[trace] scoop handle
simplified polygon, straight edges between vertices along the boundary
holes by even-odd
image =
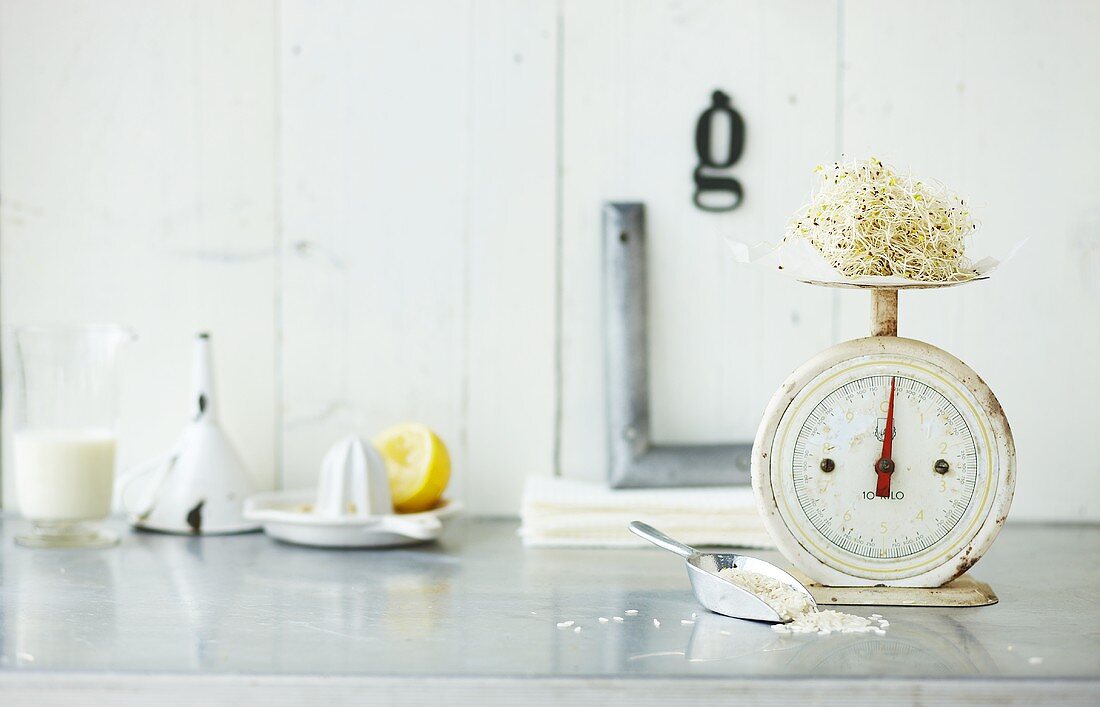
[[[664,533],[643,522],[633,520],[629,525],[630,531],[657,546],[686,558],[696,553],[695,549],[670,537]]]

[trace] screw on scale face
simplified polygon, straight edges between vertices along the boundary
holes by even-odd
[[[827,473],[831,473],[835,468],[835,462],[830,458],[824,458],[820,463],[820,468],[823,472]]]
[[[934,467],[935,472],[942,475],[948,472],[950,467],[948,462],[944,459],[940,459],[935,462]]]
[[[877,470],[882,473],[891,474],[894,470],[895,466],[891,459],[884,458],[880,459],[877,465]]]

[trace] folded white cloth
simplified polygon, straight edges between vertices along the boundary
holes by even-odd
[[[659,489],[633,489],[611,490],[604,484],[560,478],[532,477],[527,480],[522,503],[520,534],[525,545],[533,547],[634,547],[647,544],[626,529],[631,520],[642,520],[688,544],[702,546],[729,546],[759,548],[774,547],[758,515],[750,487],[714,487]]]

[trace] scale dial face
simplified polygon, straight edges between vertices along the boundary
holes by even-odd
[[[772,401],[754,447],[753,484],[770,533],[786,556],[817,582],[833,585],[870,585],[937,586],[964,572],[980,557],[1000,528],[1011,498],[1014,475],[1014,454],[1009,429],[992,393],[969,368],[946,353],[920,342],[888,336],[848,342],[823,353],[794,373]],[[888,473],[879,466],[889,458]]]

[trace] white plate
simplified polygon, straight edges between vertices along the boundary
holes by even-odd
[[[461,509],[461,504],[444,499],[438,507],[426,512],[365,517],[348,516],[335,518],[321,516],[299,510],[304,504],[313,504],[316,500],[316,489],[259,493],[247,499],[244,506],[244,518],[261,524],[265,533],[276,539],[295,544],[319,547],[346,548],[390,547],[433,541],[443,533],[445,519],[453,518]]]

